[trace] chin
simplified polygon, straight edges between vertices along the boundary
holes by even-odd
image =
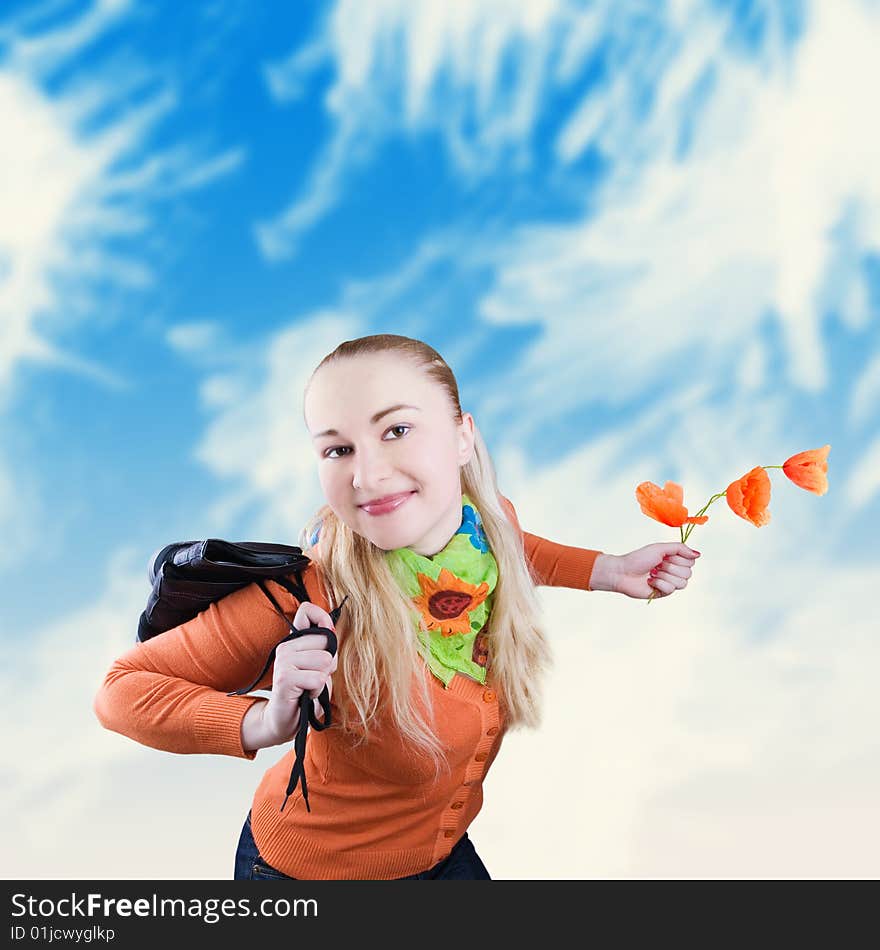
[[[386,551],[409,546],[414,543],[416,539],[408,535],[388,533],[380,534],[374,534],[369,538],[376,546]]]

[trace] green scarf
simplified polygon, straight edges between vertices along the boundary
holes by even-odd
[[[462,524],[444,548],[431,557],[423,556],[406,547],[386,552],[388,563],[402,591],[412,599],[418,609],[419,618],[414,618],[420,653],[435,676],[447,686],[456,672],[464,673],[485,684],[488,652],[486,630],[498,574],[496,561],[489,547],[478,511],[469,497],[463,493]]]

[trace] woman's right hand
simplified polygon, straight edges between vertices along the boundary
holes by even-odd
[[[332,673],[337,669],[337,655],[331,655],[326,648],[327,636],[319,634],[307,634],[277,645],[272,676],[271,696],[262,712],[262,723],[267,738],[274,744],[280,744],[293,739],[299,724],[299,704],[301,695],[307,691],[313,698],[317,714],[321,714],[317,699],[325,685],[332,696]],[[298,630],[313,626],[320,626],[335,631],[335,626],[329,614],[313,603],[303,602],[299,606],[292,625]]]

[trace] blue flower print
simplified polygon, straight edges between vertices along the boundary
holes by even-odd
[[[476,511],[472,506],[465,504],[463,507],[463,517],[461,526],[456,533],[461,533],[469,535],[470,541],[475,548],[483,553],[487,552],[489,549],[488,541],[482,527],[482,523]]]

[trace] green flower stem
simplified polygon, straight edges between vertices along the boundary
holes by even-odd
[[[726,496],[726,490],[712,495],[705,505],[691,517],[697,517],[702,516],[715,501],[720,498]],[[691,523],[687,527],[686,532],[683,526],[680,526],[681,539],[684,544],[686,542],[691,532],[697,526]],[[766,469],[783,469],[784,465],[768,465],[760,467]],[[648,598],[647,603],[650,604],[656,593],[656,588]]]
[[[726,496],[726,490],[712,495],[705,505],[691,517],[698,517],[704,515],[710,506],[718,499]],[[686,542],[691,532],[697,526],[694,524],[688,524],[687,530],[683,532],[682,541]]]

